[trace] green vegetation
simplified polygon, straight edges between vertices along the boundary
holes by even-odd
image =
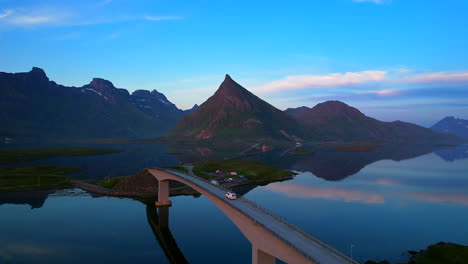
[[[410,252],[412,255],[411,259],[407,264],[437,264],[441,263],[448,264],[458,264],[467,263],[468,257],[468,246],[464,246],[450,243],[437,243],[439,244],[429,246],[426,250],[423,250],[419,252]]]
[[[198,176],[197,172],[214,172],[217,170],[221,170],[227,172],[235,172],[246,177],[250,180],[257,181],[282,179],[291,177],[294,175],[292,172],[279,169],[266,165],[260,162],[239,160],[226,160],[222,161],[211,161],[200,163],[196,163],[195,166],[194,173]]]
[[[174,166],[170,166],[166,167],[166,168],[180,171],[185,173],[189,173],[187,169],[185,167],[176,165]]]
[[[457,244],[440,242],[434,245],[429,246],[427,249],[419,251],[409,251],[411,256],[409,261],[399,264],[466,264],[468,259],[468,246],[458,245]],[[378,261],[378,262],[369,260],[363,264],[391,264],[386,260]]]
[[[69,178],[66,175],[80,169],[78,167],[62,166],[57,166],[41,165],[39,166],[31,166],[15,168],[0,168],[0,191],[20,190],[37,189],[59,188],[71,186]]]
[[[51,158],[59,156],[89,156],[106,154],[119,152],[122,150],[118,150],[109,148],[70,148],[63,147],[59,148],[40,148],[18,149],[0,149],[0,164],[7,164],[18,163]]]
[[[368,152],[373,151],[377,149],[377,146],[373,145],[332,145],[334,146],[330,146],[330,148],[341,151],[348,152]]]
[[[212,175],[210,175],[198,169],[195,169],[194,167],[193,172],[197,177],[203,178],[209,180],[216,178],[216,176]]]
[[[121,176],[119,177],[114,177],[110,178],[110,177],[103,179],[97,181],[96,184],[102,187],[107,188],[111,188],[113,187],[119,182],[123,179],[129,176]]]
[[[310,155],[314,153],[313,151],[302,149],[296,149],[292,151],[289,153],[296,155]]]

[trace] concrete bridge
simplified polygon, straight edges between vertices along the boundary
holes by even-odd
[[[213,185],[206,180],[177,171],[172,170],[154,169],[149,169],[149,172],[159,181],[158,200],[155,206],[170,206],[171,202],[169,199],[169,180],[177,181],[185,184],[205,196],[219,208],[239,229],[243,234],[252,244],[252,264],[275,264],[277,258],[284,262],[294,264],[299,263],[342,264],[359,264],[343,254],[303,231],[246,199],[240,198],[236,200],[229,200],[224,197],[226,190],[218,186]]]

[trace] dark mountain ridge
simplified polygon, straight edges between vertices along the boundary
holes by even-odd
[[[116,88],[110,81],[98,78],[94,78],[90,83],[81,87],[68,87],[60,85],[50,80],[42,69],[35,67],[30,72],[20,73],[0,73],[0,120],[2,124],[0,131],[0,136],[61,139],[96,138],[116,138],[121,137],[130,138],[157,137],[168,131],[186,111],[181,110],[167,100],[165,96],[155,90],[151,92],[140,90],[130,94],[127,90]]]
[[[295,140],[298,139],[296,132],[299,130],[295,121],[283,112],[259,98],[237,83],[227,74],[225,78],[216,92],[193,112],[183,117],[169,134],[169,136],[196,139],[230,138],[283,139]]]
[[[400,142],[426,142],[430,143],[439,142],[448,142],[459,141],[458,138],[452,135],[435,132],[423,127],[410,123],[400,121],[388,122],[383,122],[367,116],[357,109],[339,101],[328,101],[323,103],[318,104],[312,108],[305,107],[293,108],[288,108],[285,112],[292,116],[300,123],[304,130],[304,137],[312,140],[335,141],[364,141],[368,140],[375,141]]]

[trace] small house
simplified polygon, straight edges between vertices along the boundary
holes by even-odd
[[[229,175],[232,176],[237,176],[238,175],[237,172],[230,172]]]

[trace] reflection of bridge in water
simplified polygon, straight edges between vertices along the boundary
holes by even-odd
[[[157,207],[167,209],[160,210],[160,214],[165,212],[168,216],[167,206],[171,205],[169,198],[169,179],[183,183],[204,195],[220,209],[239,229],[252,245],[252,263],[273,264],[279,259],[287,263],[319,263],[326,264],[357,263],[345,255],[327,245],[303,231],[246,199],[228,200],[224,197],[226,190],[211,184],[206,180],[173,170],[149,169],[150,173],[158,180],[159,186]],[[187,263],[176,244],[167,226],[167,218],[159,220],[160,224],[152,226],[158,239],[162,237],[167,238],[163,243],[160,242],[167,255],[172,254],[168,258],[180,257],[182,263]],[[147,209],[149,221],[151,216],[155,219],[159,219],[152,212],[157,212],[150,207]],[[175,244],[174,251],[168,251],[164,248]],[[159,226],[161,230],[154,230]]]
[[[148,204],[146,209],[148,221],[158,241],[170,263],[179,264],[183,264],[188,263],[183,254],[179,248],[169,228],[168,221],[169,223],[169,207],[166,206],[157,208]]]

